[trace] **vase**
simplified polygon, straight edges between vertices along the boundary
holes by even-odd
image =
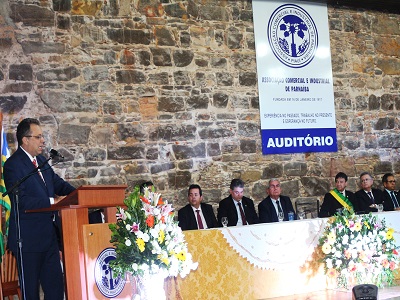
[[[166,299],[164,287],[164,280],[165,278],[163,273],[150,274],[146,273],[145,275],[141,276],[134,276],[130,273],[130,280],[132,285],[132,289],[133,293],[132,300],[164,300]]]

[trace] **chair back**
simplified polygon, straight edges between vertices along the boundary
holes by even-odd
[[[12,252],[8,248],[2,258],[1,265],[1,286],[3,297],[8,297],[9,300],[13,299],[13,295],[17,295],[18,299],[22,299],[21,290],[19,285],[18,272],[17,264],[16,259]]]
[[[295,204],[296,214],[300,213],[298,212],[302,210],[305,214],[305,218],[308,219],[317,218],[319,213],[320,203],[319,205],[319,200],[314,198],[303,198],[295,200]]]

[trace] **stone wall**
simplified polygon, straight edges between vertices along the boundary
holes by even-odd
[[[197,183],[203,187],[205,200],[215,205],[228,194],[231,178],[241,177],[246,183],[245,194],[252,197],[257,203],[265,197],[265,187],[270,177],[281,178],[284,193],[293,199],[322,196],[329,190],[338,171],[344,171],[350,176],[349,185],[352,190],[358,189],[357,177],[363,171],[369,171],[376,175],[376,185],[380,185],[381,175],[386,172],[400,173],[399,147],[400,75],[400,15],[372,11],[352,10],[341,7],[328,7],[339,149],[338,153],[312,153],[263,156],[261,152],[260,125],[251,1],[107,0],[23,0],[0,1],[0,108],[4,115],[4,124],[11,149],[16,148],[15,127],[23,117],[38,117],[43,125],[48,146],[58,149],[67,159],[54,167],[56,171],[77,186],[84,184],[127,184],[131,186],[151,179],[167,199],[172,200],[177,208],[185,204],[188,184]]]

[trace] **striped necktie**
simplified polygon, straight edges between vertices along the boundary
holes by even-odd
[[[393,203],[395,208],[398,208],[399,206],[399,204],[395,195],[393,191],[390,192]]]
[[[36,169],[37,168],[38,168],[38,165],[35,157],[32,162]],[[44,178],[41,172],[40,173],[40,169],[38,169],[37,170],[38,174],[39,174],[43,181],[44,182],[45,182]]]
[[[369,197],[372,201],[372,203],[375,203],[372,193],[373,192],[367,192],[367,193]]]

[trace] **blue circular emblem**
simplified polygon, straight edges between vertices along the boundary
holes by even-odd
[[[114,298],[121,293],[125,286],[125,280],[121,276],[115,277],[113,276],[113,272],[108,263],[116,258],[116,253],[114,248],[106,248],[101,252],[96,261],[95,266],[95,281],[97,286],[99,290],[105,297],[110,298]]]
[[[277,8],[272,14],[268,22],[267,33],[270,46],[277,59],[286,66],[294,68],[301,68],[309,64],[314,58],[318,45],[318,34],[316,26],[310,15],[301,7],[294,4],[286,4]]]

